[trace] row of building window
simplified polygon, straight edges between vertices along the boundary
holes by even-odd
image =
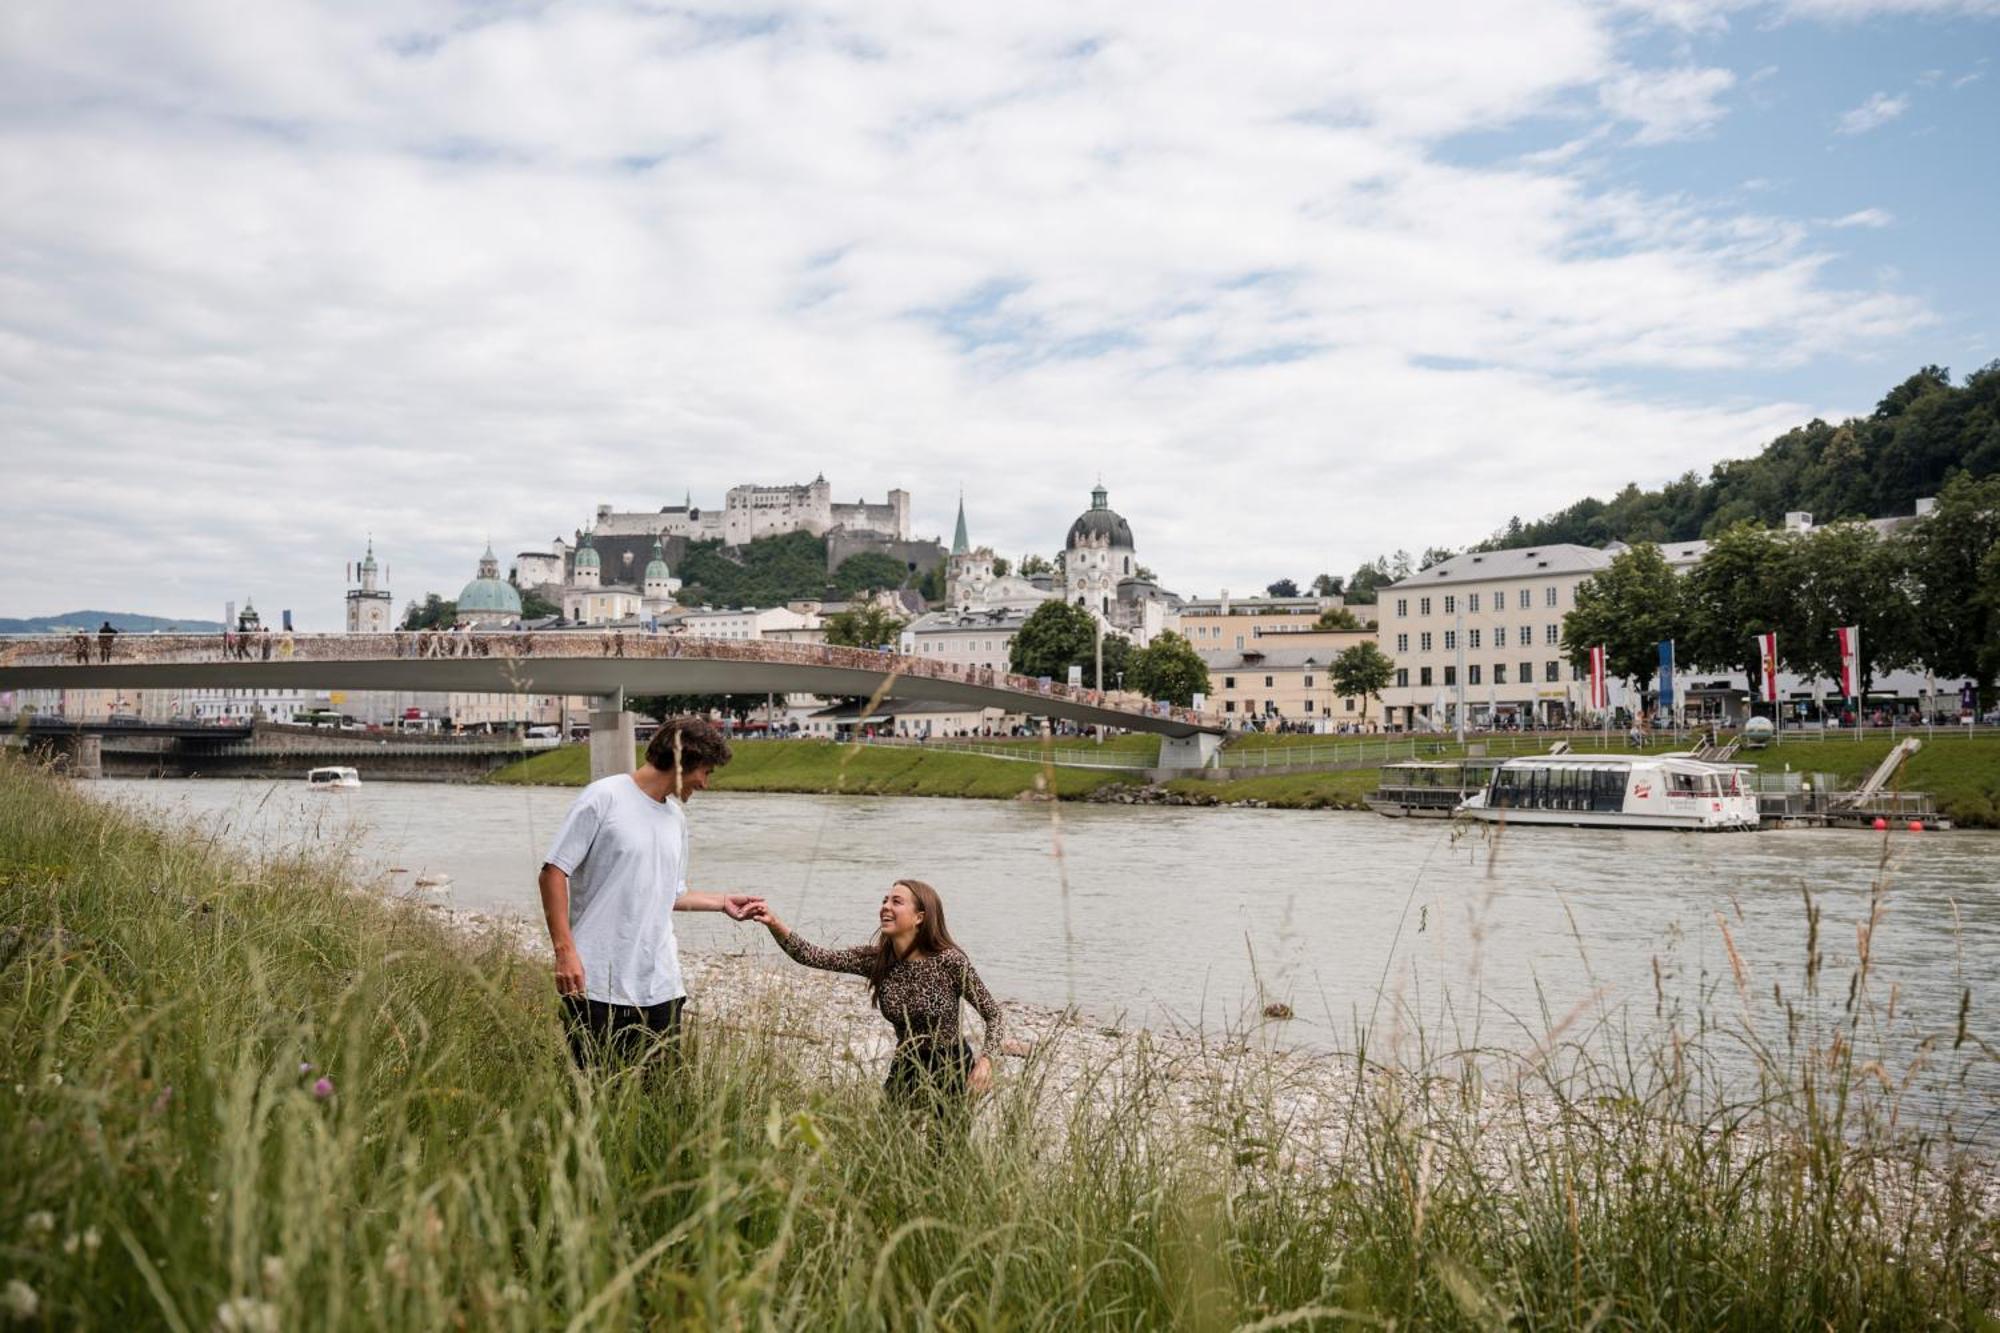
[[[1223,681],[1223,689],[1233,691],[1236,687],[1236,676],[1224,676]],[[1303,688],[1308,689],[1314,688],[1314,677],[1308,674],[1303,676]],[[1263,686],[1268,689],[1274,687],[1274,677],[1266,674],[1263,678]]]
[[[1507,610],[1507,593],[1496,588],[1487,601],[1493,614]],[[1482,605],[1482,593],[1474,592],[1466,594],[1466,614],[1480,614]],[[1533,604],[1532,588],[1523,587],[1517,590],[1517,609],[1530,609]],[[1543,590],[1545,607],[1556,607],[1559,603],[1559,591],[1556,585],[1546,585]],[[1458,610],[1458,598],[1455,593],[1442,596],[1443,614],[1456,614]],[[1429,616],[1432,612],[1433,599],[1429,595],[1417,598],[1420,616]],[[1399,618],[1408,618],[1410,598],[1396,598],[1395,613]]]
[[[1262,716],[1281,716],[1277,700],[1264,700],[1262,704]],[[1243,701],[1242,713],[1256,715],[1259,711],[1259,702],[1253,699]],[[1235,714],[1240,711],[1235,700],[1224,700],[1224,714]],[[1300,706],[1304,714],[1312,715],[1317,711],[1313,700],[1305,700]],[[1351,714],[1357,710],[1354,698],[1345,698],[1343,702],[1345,711]],[[1324,712],[1329,713],[1333,711],[1330,705]]]
[[[1561,641],[1560,625],[1550,623],[1543,626],[1543,643],[1548,646],[1558,646]],[[1506,626],[1491,627],[1491,648],[1505,648],[1509,642],[1509,632]],[[1527,647],[1533,644],[1533,626],[1524,625],[1517,628],[1513,636],[1516,646]],[[1468,648],[1474,650],[1483,648],[1483,630],[1476,628],[1466,631]],[[1418,633],[1419,652],[1431,652],[1433,647],[1433,634],[1427,630]],[[1455,651],[1458,645],[1456,630],[1442,631],[1445,651]],[[1403,655],[1409,652],[1410,634],[1400,632],[1396,637],[1396,652]]]
[[[1482,664],[1468,664],[1466,684],[1475,686],[1487,683],[1497,686],[1509,684],[1509,663],[1493,663],[1490,682],[1484,677]],[[1440,683],[1445,686],[1454,686],[1458,684],[1455,664],[1441,668],[1441,680],[1434,680],[1434,668],[1426,666],[1418,669],[1417,686],[1421,688]],[[1553,684],[1562,681],[1562,663],[1556,659],[1543,662],[1543,682]],[[1522,660],[1514,684],[1531,684],[1534,680],[1534,662]],[[1396,687],[1407,688],[1410,684],[1410,669],[1400,667],[1396,673]],[[1569,679],[1576,682],[1582,679],[1581,668],[1571,665]]]

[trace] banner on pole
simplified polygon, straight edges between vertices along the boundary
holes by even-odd
[[[1662,713],[1670,712],[1674,706],[1675,645],[1673,640],[1663,640],[1658,645],[1659,660],[1658,705]]]
[[[1608,706],[1608,694],[1606,680],[1606,664],[1607,648],[1603,644],[1590,648],[1590,706],[1593,710],[1602,711]]]
[[[1858,707],[1861,694],[1861,666],[1859,652],[1860,626],[1837,627],[1836,635],[1841,661],[1841,682],[1843,696],[1855,701]]]
[[[1759,652],[1762,698],[1766,702],[1775,704],[1778,700],[1778,669],[1777,636],[1774,632],[1753,636]]]

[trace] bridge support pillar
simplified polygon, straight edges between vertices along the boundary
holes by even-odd
[[[619,707],[592,710],[589,716],[590,730],[589,749],[592,781],[617,774],[630,773],[636,766],[636,714]]]
[[[1186,737],[1162,736],[1159,765],[1163,769],[1200,769],[1214,766],[1220,753],[1223,737],[1208,733],[1197,733]]]
[[[47,738],[35,738],[30,744],[31,751],[45,755],[55,770],[65,776],[83,779],[98,779],[103,777],[102,752],[102,737],[93,734],[71,733]]]

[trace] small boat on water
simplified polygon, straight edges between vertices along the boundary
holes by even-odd
[[[1568,753],[1510,759],[1496,768],[1485,788],[1469,794],[1456,813],[1483,822],[1719,831],[1757,829],[1760,819],[1758,796],[1745,782],[1742,766],[1707,762],[1684,755],[1592,754]]]
[[[1462,760],[1411,760],[1384,764],[1377,791],[1366,799],[1370,809],[1392,818],[1449,818],[1469,794],[1486,786],[1500,759],[1473,758]]]
[[[306,778],[308,788],[316,790],[327,790],[359,788],[362,784],[357,770],[351,767],[328,766],[311,769]]]

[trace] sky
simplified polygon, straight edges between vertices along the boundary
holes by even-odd
[[[1428,4],[726,4],[12,0],[0,16],[0,525],[10,537],[0,616],[91,608],[213,618],[245,596],[311,630],[340,627],[344,570],[371,536],[397,600],[458,591],[490,539],[503,560],[588,524],[597,506],[719,505],[729,485],[830,479],[837,501],[911,491],[918,536],[949,536],[961,492],[975,543],[1050,555],[1100,477],[1164,585],[1189,595],[1349,571],[1379,553],[1474,542],[1508,521],[1751,453],[1795,423],[1867,412],[1887,388],[1931,362],[1962,374],[1999,357],[2000,0],[1435,0]]]

